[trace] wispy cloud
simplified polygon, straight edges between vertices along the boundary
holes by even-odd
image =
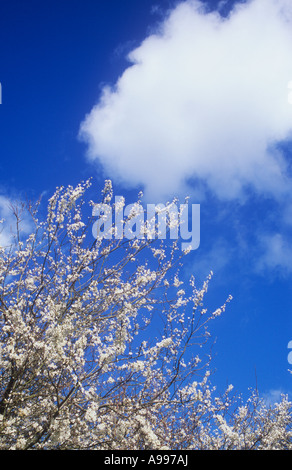
[[[25,205],[18,199],[13,198],[9,196],[1,194],[0,197],[0,247],[8,247],[12,244],[15,239],[18,230],[20,235],[28,235],[32,229],[32,220],[27,210],[25,210]],[[16,214],[18,214],[18,224],[17,219]]]
[[[287,396],[287,394],[289,399],[289,394],[284,392],[280,389],[272,389],[263,394],[263,398],[266,405],[267,406],[273,406],[277,403],[280,403],[282,399],[283,396]]]
[[[81,124],[80,137],[88,144],[88,158],[93,162],[101,163],[110,177],[127,186],[143,185],[147,194],[155,198],[190,192],[186,182],[192,180],[192,187],[206,188],[222,200],[241,196],[248,186],[263,194],[270,193],[277,196],[286,192],[290,186],[285,158],[277,146],[278,142],[291,138],[292,122],[292,107],[288,102],[288,83],[292,78],[292,5],[290,0],[256,0],[238,4],[226,19],[216,12],[208,13],[199,1],[188,0],[179,4],[160,25],[159,30],[145,39],[140,46],[129,54],[130,63],[114,87],[105,87],[99,100]]]
[[[267,233],[260,235],[259,240],[260,250],[262,253],[258,258],[256,265],[256,269],[259,273],[264,272],[272,272],[283,275],[290,275],[292,272],[292,255],[291,238],[286,236],[282,233]]]

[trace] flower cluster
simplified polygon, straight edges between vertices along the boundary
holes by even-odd
[[[88,181],[75,187],[59,188],[49,200],[46,217],[40,222],[37,217],[42,206],[30,211],[34,231],[24,241],[19,232],[15,237],[15,244],[9,248],[1,248],[0,267],[0,449],[152,449],[291,448],[291,405],[285,398],[273,408],[267,408],[254,395],[246,405],[231,397],[231,388],[220,398],[209,382],[209,355],[201,354],[209,338],[208,323],[224,311],[227,304],[210,313],[203,305],[211,275],[199,290],[192,277],[187,285],[180,278],[178,264],[185,254],[178,251],[177,245],[151,239],[92,239],[91,232],[92,219],[85,219],[83,212],[86,191],[90,185]],[[108,204],[112,201],[113,193],[111,182],[107,180],[101,197]]]

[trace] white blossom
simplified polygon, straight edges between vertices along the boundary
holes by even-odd
[[[1,248],[0,267],[0,449],[94,449],[101,450],[186,449],[291,449],[291,405],[286,396],[270,408],[255,393],[245,402],[233,394],[231,385],[218,396],[211,380],[208,323],[224,313],[230,298],[220,307],[209,313],[203,302],[213,273],[197,288],[193,275],[183,289],[177,264],[187,253],[178,253],[176,244],[157,245],[155,239],[113,240],[91,240],[91,223],[82,212],[89,180],[74,187],[59,187],[49,200],[46,219],[41,221],[37,208],[31,212],[34,230],[26,239],[15,233],[15,247]],[[103,203],[116,205],[116,210],[125,206],[123,197],[114,204],[112,183],[108,179],[101,194]],[[142,209],[139,200],[132,210]]]

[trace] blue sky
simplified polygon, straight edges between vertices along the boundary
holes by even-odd
[[[288,343],[292,338],[291,287],[292,275],[292,202],[291,155],[292,106],[288,99],[288,84],[292,79],[292,5],[288,0],[221,1],[123,0],[28,0],[0,0],[0,81],[2,85],[2,103],[0,107],[0,216],[5,215],[6,198],[36,198],[41,194],[51,195],[57,185],[75,184],[92,176],[94,188],[99,191],[105,178],[112,178],[116,194],[124,194],[128,203],[141,188],[150,202],[165,202],[174,195],[190,197],[190,203],[201,203],[201,243],[199,249],[190,254],[183,269],[186,275],[193,273],[201,282],[212,269],[214,273],[208,297],[209,308],[220,306],[231,293],[233,299],[226,312],[211,328],[217,339],[215,350],[216,381],[221,388],[228,382],[242,393],[257,383],[260,393],[274,396],[277,392],[292,393],[292,378],[288,371]]]

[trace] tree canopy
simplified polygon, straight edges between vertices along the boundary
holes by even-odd
[[[180,275],[182,261],[189,252],[179,249],[177,239],[170,243],[152,237],[114,238],[97,231],[94,238],[92,230],[95,220],[92,214],[93,201],[86,202],[85,194],[90,185],[89,180],[74,187],[59,187],[49,200],[46,216],[41,218],[40,204],[27,207],[31,218],[31,233],[24,238],[21,229],[21,210],[14,208],[16,227],[12,246],[0,248],[0,449],[74,449],[121,450],[168,449],[172,450],[221,449],[291,449],[291,405],[286,396],[274,406],[268,406],[255,391],[245,403],[229,387],[219,396],[210,381],[211,365],[209,324],[223,313],[230,298],[212,313],[203,305],[212,273],[199,288],[192,275],[187,283]],[[100,201],[114,208],[113,191],[111,181],[106,181]],[[142,207],[139,199],[128,217],[134,217]]]

